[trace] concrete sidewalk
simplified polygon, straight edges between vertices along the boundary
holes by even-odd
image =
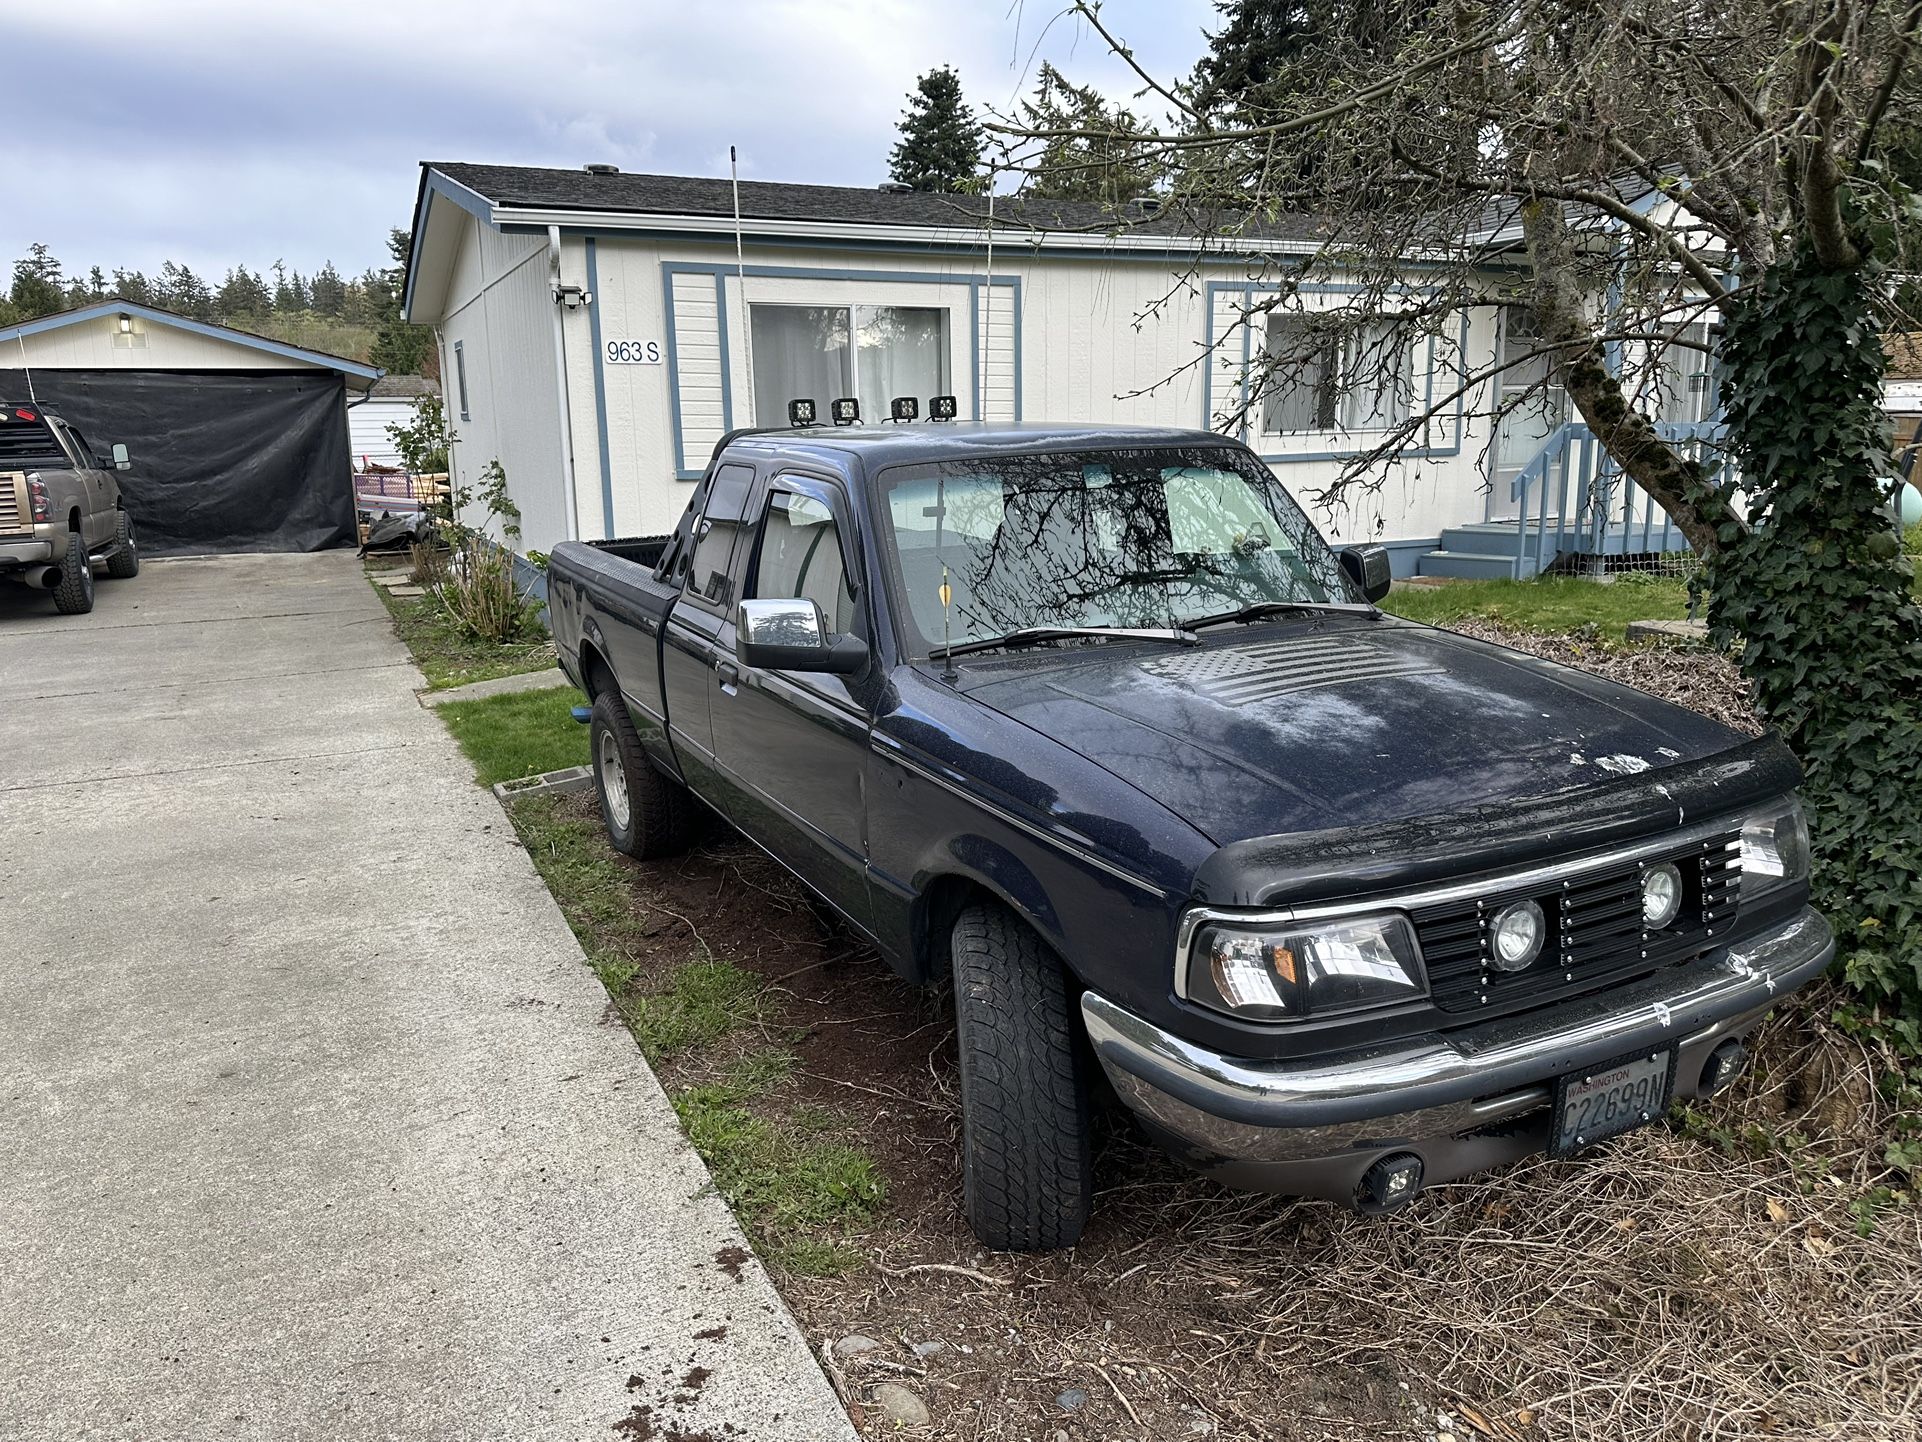
[[[669,1106],[503,816],[414,691],[422,684],[351,554],[155,562],[130,582],[102,581],[94,614],[65,618],[23,587],[0,588],[0,1436],[15,1442],[349,1439],[852,1438],[853,1433],[795,1327],[681,1135]]]

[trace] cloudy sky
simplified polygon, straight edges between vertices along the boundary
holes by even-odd
[[[330,0],[66,0],[5,7],[8,109],[16,128],[0,211],[0,264],[44,240],[72,273],[94,264],[152,270],[171,257],[215,279],[236,261],[264,270],[277,258],[306,273],[331,258],[345,274],[387,263],[385,232],[408,223],[421,159],[574,166],[591,160],[668,173],[725,175],[729,143],[739,146],[744,177],[858,184],[880,181],[906,91],[925,69],[953,63],[976,109],[1006,106],[1043,58],[1121,98],[1136,88],[1119,61],[1056,0],[576,0],[392,0],[365,6]],[[1101,14],[1155,74],[1173,76],[1191,66],[1214,12],[1209,0],[1106,0]]]

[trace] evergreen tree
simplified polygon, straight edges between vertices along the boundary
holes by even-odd
[[[208,285],[190,267],[165,260],[162,265],[156,289],[160,305],[178,314],[201,320],[213,319],[214,297]]]
[[[61,264],[45,244],[37,243],[30,246],[29,254],[16,262],[8,299],[21,320],[29,320],[61,311],[67,304]]]
[[[310,307],[320,315],[337,318],[342,315],[346,300],[346,288],[333,263],[329,260],[312,278],[310,285]]]
[[[1078,131],[1084,134],[1049,138],[1031,170],[1023,191],[1029,196],[1117,205],[1152,193],[1159,177],[1155,163],[1142,157],[1144,126],[1132,112],[1118,104],[1112,105],[1094,87],[1076,87],[1048,62],[1042,62],[1034,98],[1020,102],[1020,123],[1035,131]]]
[[[377,276],[382,285],[383,310],[379,331],[370,352],[370,362],[392,374],[437,374],[437,356],[430,327],[409,325],[401,319],[401,305],[412,237],[407,230],[390,230],[389,247],[395,265]]]
[[[272,298],[261,277],[243,266],[230,269],[215,298],[215,309],[223,320],[258,319],[271,312]]]
[[[958,75],[951,67],[941,67],[922,75],[910,96],[899,127],[900,139],[890,154],[890,174],[893,180],[910,185],[917,191],[951,192],[975,189],[982,159],[985,134],[964,100]]]
[[[154,287],[141,271],[116,268],[113,272],[113,292],[118,298],[140,304],[155,304]]]

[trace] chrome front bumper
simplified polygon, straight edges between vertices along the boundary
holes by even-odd
[[[1082,1013],[1093,1048],[1122,1098],[1182,1160],[1228,1182],[1313,1195],[1340,1196],[1372,1159],[1410,1149],[1424,1157],[1429,1182],[1446,1180],[1539,1148],[1546,1140],[1546,1110],[1556,1077],[1641,1050],[1678,1049],[1677,1096],[1701,1095],[1703,1066],[1715,1046],[1750,1029],[1776,1001],[1821,973],[1834,957],[1833,933],[1820,915],[1806,908],[1788,922],[1733,946],[1720,958],[1521,1017],[1386,1043],[1376,1049],[1301,1060],[1251,1060],[1225,1057],[1184,1041],[1090,991],[1082,997]],[[1524,1124],[1532,1113],[1542,1113],[1539,1126]]]

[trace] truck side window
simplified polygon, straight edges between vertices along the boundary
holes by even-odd
[[[749,597],[765,599],[807,598],[816,602],[833,633],[844,633],[854,629],[855,606],[847,579],[837,526],[830,508],[812,496],[777,490],[769,494],[755,575]]]
[[[709,484],[707,501],[698,532],[698,539],[686,579],[686,594],[694,600],[725,612],[732,601],[730,564],[738,536],[745,528],[746,510],[755,475],[751,466],[733,464],[720,466]]]

